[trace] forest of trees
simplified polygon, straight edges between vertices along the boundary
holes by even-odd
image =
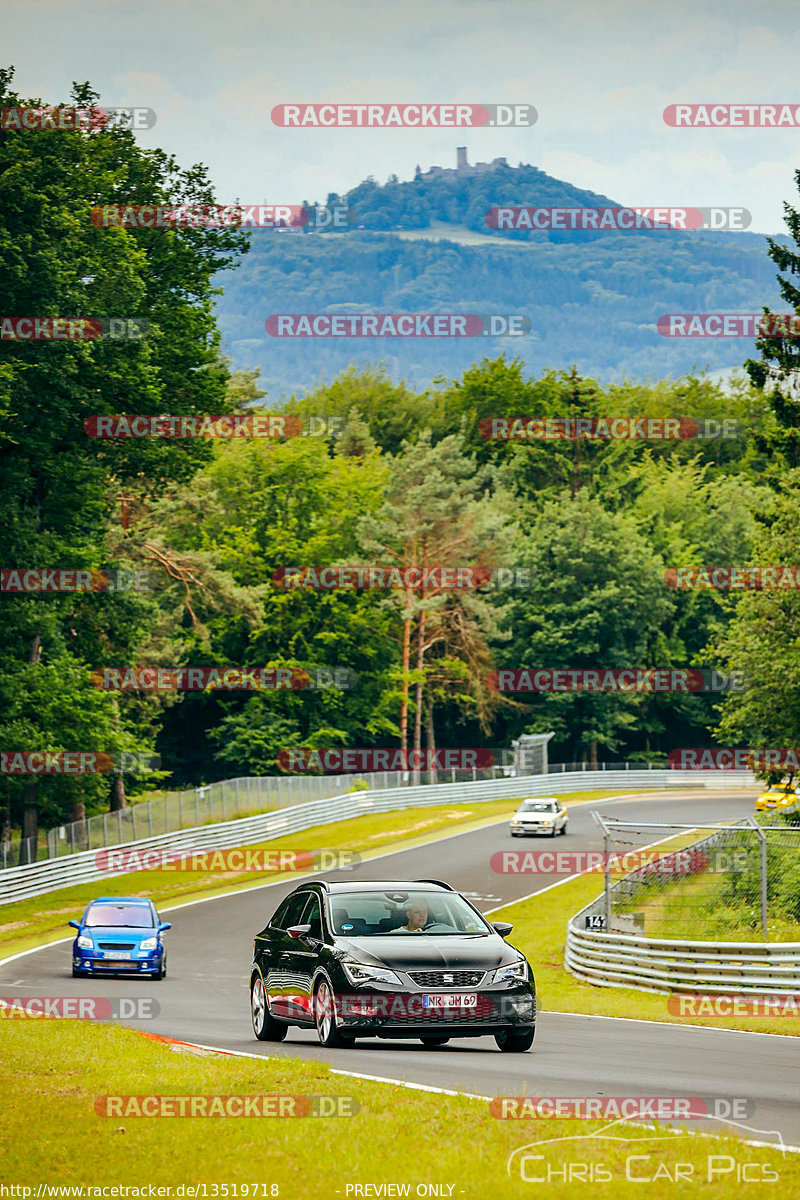
[[[486,354],[518,356],[530,372],[577,367],[582,373],[606,382],[634,378],[655,380],[699,370],[729,368],[747,356],[752,345],[743,338],[681,338],[661,336],[655,325],[662,315],[675,312],[761,312],[761,305],[783,312],[764,237],[746,233],[660,232],[637,234],[601,233],[590,242],[548,240],[531,245],[469,245],[450,241],[406,241],[396,234],[354,230],[344,234],[254,232],[249,253],[238,268],[216,280],[225,290],[218,303],[218,320],[225,352],[235,369],[258,370],[270,397],[278,402],[294,391],[309,390],[354,364],[365,368],[381,359],[391,377],[424,390],[440,376],[456,377]],[[264,322],[272,314],[305,312],[468,313],[521,314],[530,319],[530,332],[514,337],[423,338],[278,338],[267,335]]]
[[[84,421],[102,414],[216,414],[276,410],[255,371],[230,370],[212,312],[216,285],[227,283],[248,312],[295,254],[311,311],[321,311],[300,264],[310,262],[331,295],[353,301],[349,278],[337,279],[335,259],[344,240],[288,237],[285,251],[263,238],[243,274],[248,239],[235,231],[98,229],[88,218],[92,203],[213,203],[204,169],[184,170],[166,153],[141,150],[129,132],[113,130],[0,134],[0,175],[12,199],[0,211],[0,271],[9,314],[139,317],[151,325],[142,341],[3,342],[0,360],[0,557],[3,567],[145,571],[152,586],[111,592],[1,595],[0,749],[138,751],[160,755],[162,771],[121,776],[0,776],[6,826],[34,830],[115,805],[148,787],[189,785],[235,775],[277,773],[276,756],[286,746],[506,746],[522,732],[553,731],[552,760],[653,759],[680,745],[798,745],[800,702],[794,689],[799,592],[675,591],[664,578],[671,566],[800,563],[800,424],[792,394],[797,348],[776,338],[761,343],[748,382],[727,393],[703,378],[603,384],[577,368],[532,370],[513,350],[489,354],[451,374],[445,355],[429,388],[395,381],[375,364],[353,363],[316,386],[298,350],[287,409],[323,432],[284,440],[161,438],[103,441],[85,436]],[[498,667],[692,667],[743,668],[751,685],[740,695],[500,695],[488,685],[489,672]],[[786,278],[800,269],[796,244],[774,243],[752,276],[764,280],[755,299],[741,264],[754,250],[698,240],[699,258],[656,257],[652,238],[640,248],[650,311],[713,306],[720,254],[751,309],[774,296],[777,266],[783,305],[800,311],[800,295]],[[286,589],[275,578],[283,566],[357,563],[480,565],[527,569],[530,587],[428,592]],[[734,417],[739,436],[725,441],[491,442],[480,434],[482,419],[521,416]],[[256,692],[106,692],[92,685],[98,667],[345,667],[357,675],[354,687]],[[364,250],[414,305],[444,301],[461,267],[452,247],[429,259],[419,247],[365,241]],[[540,305],[565,327],[605,346],[608,331],[577,323],[581,257],[605,253],[596,246],[566,246],[574,271],[550,258]],[[471,291],[477,312],[508,304],[512,293],[475,258]],[[624,325],[632,269],[618,264],[613,310]],[[0,72],[0,104],[19,104],[9,71]],[[74,102],[90,104],[94,94],[84,85]],[[430,340],[431,363],[443,344]],[[289,292],[270,298],[279,310]]]

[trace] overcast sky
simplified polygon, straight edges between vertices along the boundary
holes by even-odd
[[[629,205],[743,206],[753,214],[753,231],[782,232],[783,201],[799,201],[792,174],[800,164],[800,129],[675,129],[665,126],[661,111],[672,102],[800,103],[800,6],[796,0],[646,3],[623,0],[372,0],[261,0],[233,5],[223,0],[0,0],[4,17],[1,62],[15,64],[17,91],[49,101],[67,100],[72,80],[90,80],[106,103],[147,105],[159,114],[155,130],[139,135],[143,145],[162,145],[183,163],[206,162],[221,201],[296,203],[347,190],[367,176],[411,178],[416,165],[454,165],[456,145],[467,143],[470,161],[506,156],[512,166],[522,161]],[[529,102],[540,114],[533,129],[458,130],[278,129],[269,117],[275,103],[322,102]]]

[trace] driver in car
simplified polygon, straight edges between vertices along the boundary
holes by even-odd
[[[421,933],[428,920],[428,909],[424,902],[419,901],[415,901],[411,903],[406,911],[407,919],[406,925],[398,927],[390,931],[394,935],[402,932],[411,933]]]

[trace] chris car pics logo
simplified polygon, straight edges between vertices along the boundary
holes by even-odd
[[[775,1139],[774,1131],[755,1130],[750,1126],[722,1118],[722,1131],[755,1133],[763,1144],[756,1149],[744,1143],[735,1154],[707,1152],[693,1153],[697,1143],[686,1143],[692,1134],[675,1130],[644,1130],[639,1134],[632,1132],[629,1124],[619,1127],[627,1118],[620,1118],[591,1133],[532,1141],[512,1152],[507,1161],[507,1175],[527,1184],[601,1184],[617,1182],[645,1185],[678,1185],[675,1190],[686,1185],[728,1182],[738,1184],[774,1184],[782,1178],[778,1166],[786,1155],[782,1140],[763,1143],[763,1137]]]

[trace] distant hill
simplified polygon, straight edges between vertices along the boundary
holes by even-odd
[[[225,349],[235,368],[259,367],[271,397],[305,391],[351,364],[385,363],[391,375],[423,388],[439,375],[456,376],[473,361],[504,352],[523,359],[531,371],[575,365],[585,374],[604,380],[679,375],[695,369],[721,370],[739,365],[754,349],[748,339],[666,339],[655,330],[658,316],[671,312],[784,310],[763,236],[753,234],[662,231],[608,232],[495,233],[485,224],[485,214],[493,205],[609,206],[615,201],[556,179],[529,165],[489,164],[482,170],[428,172],[411,181],[379,184],[369,178],[342,197],[330,193],[327,204],[345,203],[356,212],[355,228],[339,233],[254,232],[250,251],[236,271],[219,277],[225,292],[217,308]],[[516,338],[276,338],[266,335],[264,321],[273,313],[363,312],[520,313],[530,318],[531,332]]]

